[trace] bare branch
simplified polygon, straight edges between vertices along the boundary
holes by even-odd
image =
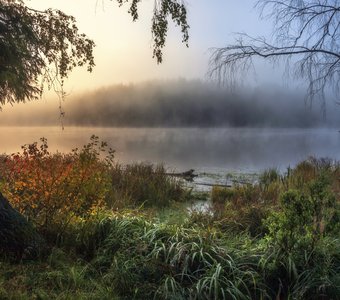
[[[339,96],[340,64],[340,36],[339,32],[340,22],[340,0],[291,0],[287,1],[259,0],[255,6],[260,9],[260,17],[273,20],[274,26],[271,43],[263,38],[256,38],[243,34],[239,34],[235,44],[213,50],[210,63],[210,75],[225,83],[233,85],[253,67],[253,59],[257,57],[275,63],[284,58],[287,66],[292,65],[291,75],[306,80],[308,84],[308,97],[311,101],[315,96],[319,96],[324,100],[325,90],[332,87],[334,91]]]

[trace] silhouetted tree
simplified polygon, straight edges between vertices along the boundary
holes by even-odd
[[[330,87],[339,96],[340,68],[340,0],[259,0],[255,6],[260,9],[261,17],[267,17],[273,20],[274,24],[273,31],[273,40],[269,41],[261,37],[252,37],[246,34],[239,34],[235,44],[221,48],[215,49],[211,58],[211,65],[210,74],[227,83],[233,84],[253,67],[253,58],[259,57],[274,63],[281,59],[286,63],[286,73],[303,79],[308,82],[308,97],[310,101],[316,96],[320,96],[324,101],[326,89]]]
[[[67,15],[61,11],[51,9],[40,11],[30,8],[21,0],[0,0],[0,106],[8,103],[23,102],[39,97],[43,91],[44,84],[63,94],[62,89],[63,81],[73,69],[74,67],[87,65],[87,70],[91,71],[95,64],[93,54],[94,42],[78,31],[74,17]],[[37,252],[38,239],[33,227],[29,225],[25,218],[12,208],[8,201],[0,194],[0,254],[8,252],[21,255],[26,251]],[[164,46],[168,29],[168,16],[181,28],[183,36],[183,42],[187,44],[188,40],[188,28],[185,5],[177,0],[156,0],[152,21],[153,54],[158,63],[162,62],[162,50]],[[142,0],[115,0],[121,5],[128,2],[130,6],[129,11],[134,21],[138,19],[138,12],[137,5]]]
[[[67,15],[61,11],[51,9],[40,11],[30,8],[22,0],[0,0],[0,105],[7,103],[22,102],[40,97],[45,83],[50,88],[56,89],[62,85],[63,81],[76,66],[86,65],[89,72],[94,66],[93,49],[95,45],[93,41],[87,38],[85,34],[79,33],[74,17]],[[152,21],[153,49],[153,55],[159,63],[162,62],[162,50],[165,44],[168,27],[168,16],[180,27],[183,35],[183,42],[187,44],[188,40],[188,28],[185,5],[177,0],[156,0]],[[129,2],[129,11],[134,21],[138,19],[138,12],[137,5],[142,0],[116,0],[120,5]]]
[[[50,87],[55,87],[57,82],[61,85],[63,80],[75,66],[84,66],[86,63],[90,72],[94,65],[93,52],[94,42],[89,39],[83,34],[79,34],[74,18],[65,14],[58,10],[53,10],[39,11],[29,8],[21,1],[2,0],[0,3],[0,104],[22,102],[36,98],[42,93],[44,82]]]

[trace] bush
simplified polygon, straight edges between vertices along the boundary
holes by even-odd
[[[295,249],[305,249],[312,251],[316,242],[320,239],[324,232],[325,228],[333,225],[333,216],[336,212],[337,208],[337,204],[335,196],[330,189],[330,182],[327,174],[321,174],[317,179],[309,182],[309,192],[305,193],[297,190],[290,190],[282,194],[281,199],[281,211],[275,212],[268,218],[267,223],[269,231],[267,237],[269,241],[274,241],[276,245],[286,252],[294,253]]]
[[[42,138],[40,147],[37,143],[22,146],[24,152],[8,155],[1,166],[1,172],[3,176],[2,189],[14,207],[23,214],[41,230],[46,231],[63,232],[73,218],[83,218],[88,216],[100,206],[104,205],[110,186],[110,161],[112,154],[111,149],[105,160],[100,159],[100,153],[106,149],[106,143],[99,144],[98,138],[93,135],[89,144],[84,146],[79,152],[76,148],[71,154],[56,153],[51,155],[48,151],[47,139]]]
[[[169,205],[172,201],[180,201],[185,199],[188,194],[183,187],[182,180],[167,176],[163,166],[155,166],[143,163],[123,166],[113,163],[113,150],[108,148],[106,142],[100,142],[98,137],[92,136],[89,143],[79,150],[74,148],[71,153],[65,154],[57,153],[51,154],[48,150],[47,140],[42,138],[40,144],[36,143],[22,146],[22,153],[17,153],[10,155],[2,156],[0,162],[1,184],[3,193],[7,196],[14,208],[24,215],[49,239],[60,238],[67,233],[67,229],[78,219],[87,218],[104,208],[117,208],[147,206],[164,207]]]
[[[325,229],[334,222],[333,216],[338,209],[336,199],[330,188],[330,176],[322,172],[317,178],[308,183],[308,192],[296,190],[288,190],[281,195],[281,211],[273,212],[266,222],[269,231],[265,238],[268,252],[264,270],[268,275],[267,281],[285,297],[297,299],[319,299],[326,295],[332,299],[331,295],[335,295],[340,292],[339,278],[340,258],[339,251],[340,243],[339,239],[325,234]]]

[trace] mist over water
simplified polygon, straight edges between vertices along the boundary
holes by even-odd
[[[116,150],[116,160],[123,163],[147,161],[154,163],[165,163],[170,169],[185,170],[192,168],[199,172],[212,172],[210,173],[235,171],[258,172],[264,169],[274,167],[282,171],[311,155],[318,157],[327,157],[340,160],[340,133],[336,130],[323,129],[241,128],[120,128],[66,127],[63,132],[60,127],[0,127],[0,139],[6,142],[1,145],[0,151],[9,153],[19,151],[22,144],[38,141],[40,137],[47,137],[50,151],[59,151],[64,152],[86,144],[92,134],[98,135],[101,139],[107,141],[112,148]]]
[[[234,93],[207,83],[196,81],[178,80],[129,85],[116,85],[69,98],[63,105],[66,115],[63,121],[66,130],[62,130],[57,108],[50,105],[38,106],[38,102],[31,106],[26,104],[18,109],[5,109],[1,114],[0,123],[1,153],[8,153],[20,151],[20,146],[37,141],[42,137],[47,138],[51,151],[67,152],[76,147],[80,147],[87,143],[92,134],[99,136],[101,140],[107,141],[112,148],[116,150],[116,160],[125,163],[145,161],[155,163],[163,163],[171,169],[184,170],[192,168],[201,172],[258,171],[268,168],[277,168],[283,171],[309,156],[326,157],[340,160],[340,116],[340,107],[329,102],[326,120],[316,102],[312,108],[305,105],[302,94],[294,93],[275,88],[261,88]]]
[[[326,118],[324,118],[319,103],[314,102],[312,107],[304,102],[304,93],[292,92],[275,87],[250,88],[232,92],[224,88],[220,88],[215,85],[198,81],[183,80],[159,81],[126,85],[115,85],[87,92],[81,95],[70,95],[62,105],[66,114],[62,121],[67,126],[138,127],[267,127],[286,128],[331,127],[340,126],[340,106],[328,101]],[[38,101],[31,110],[27,104],[19,110],[15,107],[6,109],[1,113],[0,124],[5,125],[50,125],[60,125],[58,108],[58,102],[53,102],[40,106]]]

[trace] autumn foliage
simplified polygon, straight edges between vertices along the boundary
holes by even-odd
[[[105,202],[105,198],[110,188],[110,167],[113,157],[113,151],[107,148],[106,143],[100,143],[98,137],[92,136],[90,143],[84,146],[81,150],[75,149],[70,153],[66,154],[58,153],[51,154],[48,150],[47,139],[41,138],[41,144],[35,143],[22,146],[22,153],[17,153],[5,156],[1,164],[2,184],[2,191],[10,200],[11,204],[38,227],[47,229],[51,224],[60,225],[59,230],[68,225],[72,218],[83,218],[89,215]],[[105,159],[101,159],[99,155],[106,150]]]
[[[145,163],[137,163],[129,165],[123,165],[113,161],[114,152],[105,142],[101,142],[97,136],[92,136],[89,143],[85,145],[80,149],[75,149],[68,153],[49,153],[47,139],[42,138],[39,143],[34,143],[22,146],[22,152],[0,156],[0,190],[9,200],[11,204],[41,231],[48,232],[62,236],[70,225],[89,218],[94,214],[104,209],[115,209],[141,207],[160,207],[169,206],[172,201],[184,201],[188,193],[183,187],[182,181],[166,175],[166,169],[161,165],[156,166]]]

